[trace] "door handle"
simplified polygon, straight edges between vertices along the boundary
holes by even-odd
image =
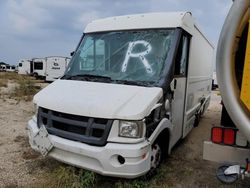
[[[170,87],[173,92],[176,88],[177,86],[177,80],[175,79],[174,78],[170,84]]]

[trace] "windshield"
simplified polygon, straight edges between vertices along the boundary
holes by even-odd
[[[127,31],[118,32],[96,33],[86,34],[83,39],[79,47],[75,53],[67,70],[64,78],[79,78],[81,75],[87,77],[89,76],[97,78],[109,78],[109,82],[116,81],[145,82],[152,83],[157,82],[160,78],[163,69],[171,46],[174,30],[170,29],[166,30],[149,30]]]

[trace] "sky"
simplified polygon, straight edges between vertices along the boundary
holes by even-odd
[[[223,23],[232,4],[232,0],[144,0],[0,0],[0,61],[15,65],[21,59],[30,59],[35,57],[58,56],[69,56],[70,52],[74,51],[83,33],[85,26],[91,21],[100,18],[122,15],[151,12],[180,11],[191,11],[193,16],[201,29],[211,42],[216,46]]]

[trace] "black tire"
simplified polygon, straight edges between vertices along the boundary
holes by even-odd
[[[238,174],[235,174],[227,175],[224,173],[226,169],[230,166],[232,165],[226,164],[221,166],[217,169],[216,175],[217,179],[223,183],[230,184],[231,184],[237,181],[238,179]]]
[[[195,115],[196,119],[195,117],[194,127],[198,127],[198,126],[200,122],[201,117],[201,113],[200,112],[196,112],[198,113]]]
[[[33,76],[36,78],[34,79],[38,79],[38,74],[37,73],[33,73]]]
[[[148,180],[149,180],[157,174],[157,170],[160,166],[161,165],[164,158],[164,150],[163,152],[162,147],[159,141],[157,141],[152,145],[151,149],[152,148],[151,162],[151,167],[149,171],[148,171],[146,175],[144,175],[143,179]]]
[[[203,115],[204,115],[207,102],[205,102],[205,105],[204,103],[200,112],[200,116],[203,117]]]

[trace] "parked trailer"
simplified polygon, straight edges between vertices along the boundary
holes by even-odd
[[[171,12],[167,13],[154,13],[124,16],[103,19],[91,22],[85,29],[84,35],[77,48],[63,77],[57,80],[36,94],[34,98],[36,109],[36,114],[28,123],[30,146],[44,155],[48,155],[56,159],[72,165],[91,170],[104,175],[128,178],[134,178],[148,173],[152,174],[159,165],[166,154],[170,154],[171,150],[177,141],[185,137],[198,122],[201,115],[209,105],[211,92],[213,56],[214,48],[197,27],[190,12]]]
[[[0,67],[0,71],[5,72],[6,70],[6,65],[5,64],[1,64]]]
[[[9,72],[15,72],[16,70],[16,66],[12,65],[6,65],[6,71]]]
[[[45,80],[48,81],[54,81],[59,78],[63,76],[67,66],[70,60],[70,58],[66,57],[54,56],[50,56],[52,57],[47,57],[45,58],[46,62],[46,76]]]
[[[33,73],[33,64],[31,60],[20,60],[18,63],[18,74],[25,75],[29,75]]]
[[[216,65],[217,67],[217,77],[222,98],[225,109],[223,106],[222,115],[222,127],[214,127],[211,132],[211,141],[204,142],[203,159],[219,162],[224,164],[218,168],[217,176],[220,181],[227,183],[231,183],[237,180],[241,176],[249,176],[250,168],[250,149],[249,145],[250,139],[250,76],[249,78],[250,72],[250,26],[249,28],[250,15],[249,8],[250,4],[250,0],[235,0],[230,10],[223,27],[218,45]]]
[[[46,68],[47,64],[46,62],[46,58],[33,58],[32,61],[33,68],[33,72],[32,75],[37,78],[45,79],[46,75]]]

